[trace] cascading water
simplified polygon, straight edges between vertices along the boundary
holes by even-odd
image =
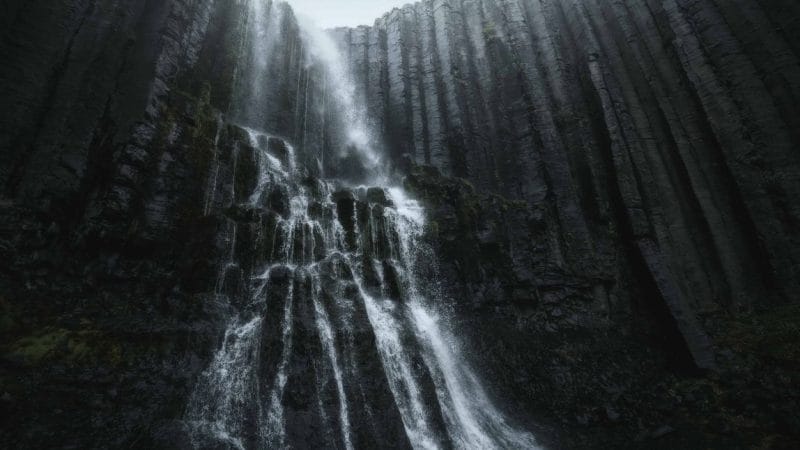
[[[279,45],[276,31],[268,29],[285,20],[272,3],[250,0],[250,55],[264,51],[239,70],[259,72],[242,74],[240,88],[254,91],[238,95],[250,101],[237,109],[241,132],[233,140],[228,228],[229,258],[222,266],[217,291],[231,318],[211,364],[199,377],[184,417],[194,448],[391,448],[444,449],[536,448],[532,435],[515,429],[492,404],[476,376],[459,355],[457,340],[418,283],[417,261],[428,257],[420,240],[426,222],[420,204],[386,182],[378,167],[381,159],[373,144],[335,48],[323,33],[301,20],[304,51],[311,65],[319,66],[327,83],[326,107],[343,111],[348,142],[377,174],[378,187],[348,187],[344,183],[311,177],[287,141],[258,130],[264,116],[256,110],[272,106],[262,102],[262,87],[251,80],[264,81],[271,50]],[[249,192],[236,192],[247,166],[238,167],[238,161],[251,161],[257,175]],[[216,166],[212,175],[215,184],[220,174]]]
[[[344,140],[338,156],[343,157],[349,152],[355,153],[363,165],[364,170],[371,172],[368,179],[372,182],[386,182],[386,176],[383,172],[382,157],[381,153],[375,150],[377,146],[377,140],[368,125],[366,109],[356,103],[356,90],[352,75],[348,71],[338,48],[336,44],[328,33],[318,28],[308,19],[301,16],[298,19],[303,40],[308,50],[309,63],[319,65],[325,79],[326,99],[339,115],[339,119],[345,126]]]

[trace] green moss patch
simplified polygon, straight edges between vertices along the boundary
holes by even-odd
[[[62,329],[47,329],[42,333],[37,335],[24,337],[15,342],[8,353],[14,359],[19,359],[28,364],[38,364],[47,359],[54,358],[63,349],[66,344],[69,331]]]
[[[109,339],[100,332],[92,330],[71,331],[63,328],[48,327],[38,333],[20,338],[7,347],[3,353],[10,359],[33,366],[55,362],[67,363],[71,365],[86,364],[93,364],[99,362],[115,365],[121,364],[123,357],[122,345],[115,340]]]
[[[792,304],[775,308],[765,313],[747,315],[731,320],[716,339],[723,346],[729,347],[737,353],[750,354],[776,362],[780,364],[795,367],[800,367],[800,315],[800,304]]]

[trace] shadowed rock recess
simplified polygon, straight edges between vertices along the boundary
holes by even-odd
[[[800,2],[788,0],[428,0],[393,10],[368,26],[320,31],[296,18],[288,4],[266,0],[9,0],[0,5],[0,357],[0,448],[338,448],[347,449],[800,448]]]

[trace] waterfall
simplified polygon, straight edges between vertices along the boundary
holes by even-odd
[[[437,313],[437,290],[420,284],[418,261],[435,257],[421,239],[426,226],[424,207],[387,179],[375,136],[367,127],[364,110],[354,99],[352,85],[338,52],[325,33],[300,20],[303,49],[298,52],[324,73],[326,105],[342,113],[349,151],[355,150],[373,172],[371,187],[351,186],[341,181],[315,178],[300,160],[306,149],[258,127],[271,104],[264,102],[262,82],[268,82],[269,55],[279,47],[280,36],[274,29],[285,19],[272,3],[250,0],[250,45],[247,72],[241,78],[256,82],[239,83],[239,98],[248,98],[235,117],[232,152],[226,225],[229,250],[218,280],[217,299],[229,313],[229,320],[213,359],[196,382],[184,418],[194,448],[326,448],[505,449],[537,448],[533,436],[514,427],[492,402],[475,373],[465,361],[445,315]],[[232,267],[239,273],[242,286],[228,287]],[[256,172],[248,184],[248,160]],[[213,180],[225,175],[218,167],[214,167]],[[242,186],[250,186],[249,192],[235,192]]]
[[[342,377],[335,346],[332,327],[326,311],[316,294],[318,290],[315,284],[313,300],[317,326],[323,346],[328,357],[333,370],[339,398],[339,411],[341,428],[345,445],[348,450],[352,450],[353,447],[350,436],[350,428],[347,402]]]
[[[365,169],[371,172],[371,182],[385,181],[382,154],[379,150],[379,141],[367,124],[367,112],[365,107],[356,101],[356,89],[353,77],[341,55],[341,50],[327,32],[318,28],[312,21],[302,16],[298,16],[302,40],[307,48],[307,64],[319,65],[324,77],[326,107],[335,109],[345,130],[345,140],[338,156],[345,157],[352,151],[364,165]]]
[[[269,101],[269,86],[271,70],[276,70],[269,64],[275,55],[276,46],[280,41],[280,34],[281,26],[284,15],[276,3],[271,0],[265,0],[253,1],[247,0],[248,11],[246,19],[246,26],[247,32],[244,38],[245,48],[241,53],[236,88],[236,99],[232,112],[238,122],[257,128],[262,128],[267,121],[267,110],[262,106]]]

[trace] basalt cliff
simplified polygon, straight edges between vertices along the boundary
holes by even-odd
[[[394,9],[367,26],[316,31],[284,3],[267,0],[10,0],[0,7],[0,293],[0,447],[17,448],[794,448],[800,445],[800,295],[800,5],[791,0],[428,0]]]

